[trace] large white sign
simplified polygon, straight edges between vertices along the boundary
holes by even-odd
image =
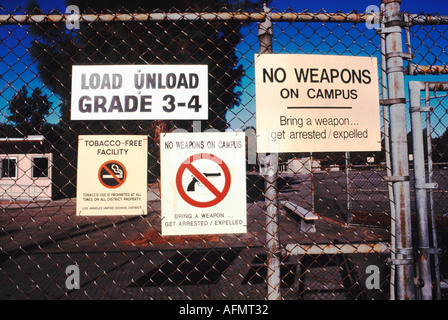
[[[162,235],[183,235],[206,234],[241,233],[247,233],[245,155],[245,136],[244,132],[235,133],[231,132],[207,132],[203,133],[169,133],[161,135],[161,199]]]
[[[206,65],[90,65],[86,66],[73,66],[72,73],[71,120],[143,120],[147,119],[172,120],[208,120],[208,69]]]
[[[147,145],[147,136],[135,135],[79,135],[77,174],[77,188],[76,209],[77,215],[84,216],[89,215],[93,216],[114,215],[147,215],[147,156],[148,152]]]
[[[377,58],[346,56],[297,54],[264,54],[255,56],[256,110],[257,152],[324,152],[347,151],[381,151],[381,135],[377,64]]]

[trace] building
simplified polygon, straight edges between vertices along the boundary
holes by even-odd
[[[279,171],[281,172],[295,174],[310,174],[311,172],[320,171],[320,161],[309,157],[304,158],[298,158],[290,159],[286,162],[279,165]]]
[[[50,151],[50,147],[43,136],[38,135],[30,136],[23,138],[0,138],[0,201],[8,201],[12,202],[21,201],[31,201],[50,200],[52,197],[52,165],[53,157]]]

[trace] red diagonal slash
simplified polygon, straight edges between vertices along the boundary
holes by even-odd
[[[228,167],[219,157],[206,153],[200,153],[192,156],[186,159],[180,166],[176,175],[176,186],[179,194],[185,202],[193,206],[203,208],[214,206],[223,200],[229,192],[231,183],[231,175]],[[203,202],[192,199],[185,191],[182,181],[182,176],[187,169],[194,175],[196,179],[204,185],[215,197],[215,199]],[[198,170],[192,165],[192,162],[201,159],[205,159],[210,160],[219,165],[224,175],[224,186],[222,191],[220,191]]]
[[[122,182],[123,181],[119,179],[107,166],[108,165],[104,165],[103,168],[117,181],[120,185]]]

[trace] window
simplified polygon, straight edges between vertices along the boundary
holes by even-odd
[[[44,157],[34,157],[33,160],[33,167],[32,174],[33,178],[48,177],[48,158]]]
[[[2,158],[4,159],[1,159],[1,178],[16,178],[16,169],[17,159],[6,158]]]

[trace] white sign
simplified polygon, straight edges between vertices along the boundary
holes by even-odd
[[[85,65],[72,67],[71,120],[147,120],[151,119],[166,120],[208,120],[208,70],[207,65]]]
[[[148,152],[147,145],[147,136],[133,135],[80,135],[78,143],[77,187],[76,214],[82,216],[90,215],[94,216],[115,215],[147,215],[147,156]]]
[[[314,152],[375,151],[381,150],[381,135],[377,63],[376,58],[366,57],[296,54],[263,54],[255,56],[256,110],[257,152],[261,153],[272,152]]]
[[[181,235],[243,233],[247,232],[246,195],[245,142],[245,132],[205,132],[203,133],[167,133],[161,135],[161,197],[162,235]]]

